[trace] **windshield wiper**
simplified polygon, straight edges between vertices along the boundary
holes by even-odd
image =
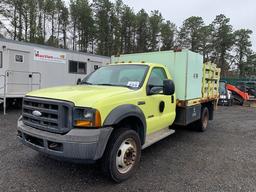
[[[101,83],[103,84],[96,84],[94,85],[99,85],[102,86],[100,85],[105,86],[117,86],[117,85],[105,83]]]
[[[92,83],[86,82],[81,82],[80,84],[93,85]]]
[[[104,83],[100,84],[96,84],[94,85],[105,86],[112,86],[119,87],[123,87],[132,88],[130,86],[124,85],[119,85],[113,84]]]

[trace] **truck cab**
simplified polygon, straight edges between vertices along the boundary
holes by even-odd
[[[99,69],[89,75],[76,86],[69,86],[44,89],[31,92],[24,97],[22,115],[18,121],[18,137],[24,144],[40,152],[56,158],[65,159],[79,160],[91,162],[101,159],[105,171],[113,179],[118,182],[127,179],[135,170],[140,159],[141,149],[149,146],[155,142],[175,132],[169,128],[174,122],[176,115],[176,100],[174,84],[171,76],[165,66],[160,64],[142,63],[123,63],[106,66]]]

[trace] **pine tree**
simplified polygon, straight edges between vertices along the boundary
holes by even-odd
[[[50,36],[47,42],[48,45],[57,47],[59,43],[58,40],[55,35],[55,32],[56,28],[55,30],[56,16],[56,0],[46,0],[45,3],[45,10],[46,14],[51,26],[51,31]]]
[[[28,0],[28,5],[29,21],[29,38],[30,42],[37,42],[36,39],[37,31],[37,27],[36,18],[38,10],[37,9],[37,1],[33,0]]]
[[[160,36],[161,25],[163,20],[162,16],[160,12],[155,10],[156,11],[152,11],[150,16],[149,19],[149,47],[150,51],[155,51],[159,49],[159,42],[161,37]]]
[[[234,50],[235,50],[236,55],[235,57],[240,71],[240,75],[241,77],[245,76],[245,70],[247,59],[250,55],[251,55],[252,51],[251,49],[252,45],[250,38],[250,36],[252,33],[252,31],[248,29],[241,29],[234,32],[235,46]]]
[[[179,42],[180,47],[189,49],[192,51],[199,52],[201,38],[201,34],[200,32],[202,27],[204,26],[204,22],[202,18],[201,17],[197,17],[194,16],[190,17],[184,21],[182,26],[180,29],[178,42]]]
[[[123,14],[121,18],[122,28],[121,33],[123,41],[122,40],[123,53],[132,53],[134,49],[135,45],[134,44],[134,39],[133,41],[134,35],[133,35],[135,28],[135,15],[130,7],[126,6],[124,8]]]
[[[139,11],[136,16],[136,34],[137,48],[137,52],[144,52],[148,51],[149,39],[150,38],[149,35],[149,17],[145,10],[143,9]]]
[[[211,26],[213,30],[213,36],[212,40],[213,46],[213,51],[212,58],[214,62],[218,64],[219,68],[220,66],[224,74],[229,68],[228,60],[229,56],[229,51],[231,51],[231,49],[234,43],[234,39],[232,27],[230,24],[230,19],[225,16],[226,15],[220,14],[222,15],[217,15],[213,22],[212,22]]]
[[[72,33],[71,31],[72,35],[72,48],[73,50],[77,50],[76,40],[77,38],[77,34],[78,18],[78,8],[77,1],[75,0],[71,0],[70,3],[70,9],[71,21]]]
[[[94,22],[91,8],[88,1],[86,0],[79,0],[77,1],[78,9],[78,28],[80,36],[79,39],[79,43],[80,51],[86,52],[88,51],[89,43],[90,42],[92,41],[94,29]]]
[[[203,56],[204,62],[206,62],[210,60],[210,57],[212,53],[213,48],[212,39],[212,30],[211,26],[207,25],[200,28],[199,32],[200,36],[200,41],[198,43],[198,50]]]
[[[165,21],[167,22],[162,22],[160,31],[161,35],[161,41],[162,47],[161,45],[161,50],[170,50],[174,48],[175,38],[175,34],[177,30],[175,24],[174,24],[169,21]]]
[[[114,28],[113,24],[114,18],[114,5],[108,0],[94,0],[94,6],[96,14],[95,17],[97,36],[97,54],[110,56],[112,54],[113,42],[113,34]]]

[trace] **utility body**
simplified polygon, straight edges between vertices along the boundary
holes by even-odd
[[[203,65],[202,56],[186,50],[179,52],[172,51],[126,55],[118,57],[112,57],[112,64],[102,67],[84,78],[78,85],[60,87],[38,90],[27,94],[24,98],[22,115],[18,121],[18,138],[26,145],[40,152],[59,159],[67,159],[92,162],[100,160],[103,171],[118,183],[128,178],[135,172],[140,160],[141,150],[175,132],[171,127],[175,124],[185,126],[194,122],[198,130],[205,131],[209,120],[213,119],[214,110],[218,97],[218,88],[219,70],[212,64]]]

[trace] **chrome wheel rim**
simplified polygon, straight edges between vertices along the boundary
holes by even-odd
[[[118,171],[122,174],[124,174],[130,171],[134,165],[137,157],[137,149],[135,141],[131,138],[127,138],[129,139],[124,140],[120,146],[117,152],[116,157],[116,166]]]

